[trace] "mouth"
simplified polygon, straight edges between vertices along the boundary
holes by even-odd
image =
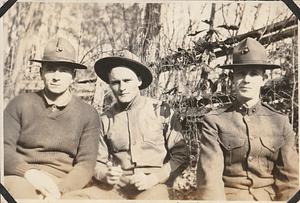
[[[123,94],[119,94],[119,96],[125,96],[129,94],[127,93],[121,93]]]
[[[240,86],[239,89],[242,90],[251,90],[253,88],[245,86]]]
[[[50,84],[50,86],[55,87],[60,87],[62,85],[58,84]]]

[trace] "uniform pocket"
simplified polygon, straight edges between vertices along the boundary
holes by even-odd
[[[277,152],[279,149],[284,143],[284,141],[282,137],[275,138],[265,137],[260,137],[261,142],[263,147],[272,152],[273,153]]]
[[[165,141],[164,140],[163,134],[162,133],[158,134],[152,134],[144,133],[143,136],[143,142],[151,145],[157,146],[159,144],[164,144]]]
[[[259,156],[259,167],[263,174],[265,172],[269,173],[273,170],[274,164],[278,157],[280,147],[284,144],[284,142],[283,138],[279,137],[272,137],[274,138],[268,137],[261,137],[260,136],[261,148]]]
[[[155,121],[150,124],[152,125],[144,126],[144,127],[140,132],[143,139],[143,142],[154,145],[161,144],[165,142],[163,134],[163,128],[162,124],[157,122],[158,121]]]
[[[246,139],[241,138],[231,134],[222,134],[219,141],[222,146],[227,150],[231,150],[244,146],[245,140]]]
[[[224,155],[225,165],[231,165],[231,164],[236,162],[241,161],[244,156],[245,150],[244,149],[245,142],[246,140],[235,135],[231,134],[227,134],[223,133],[224,134],[220,134],[219,138],[219,142],[223,148]]]

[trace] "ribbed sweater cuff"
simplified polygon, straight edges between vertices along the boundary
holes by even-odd
[[[72,191],[82,189],[91,179],[92,175],[92,171],[90,171],[90,168],[94,166],[75,166],[71,172],[63,178],[61,182],[58,185],[58,187],[61,193],[64,193],[62,194]]]
[[[30,169],[36,169],[36,167],[31,165],[24,162],[25,163],[22,163],[16,166],[15,170],[15,174],[18,176],[24,177],[25,172],[29,170]]]

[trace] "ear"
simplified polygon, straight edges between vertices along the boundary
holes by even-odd
[[[74,80],[76,76],[76,70],[74,68],[72,75],[72,79]]]
[[[262,86],[264,86],[268,80],[267,79],[263,79],[262,84]]]
[[[268,76],[265,72],[263,75],[263,79],[265,82],[268,78]]]
[[[40,72],[39,70],[41,78],[43,78],[44,68],[46,68],[47,64],[46,63],[42,63],[40,68]]]
[[[142,83],[142,80],[140,76],[138,78],[138,86],[140,87]]]
[[[268,79],[268,76],[265,69],[262,74],[262,86],[264,86]]]

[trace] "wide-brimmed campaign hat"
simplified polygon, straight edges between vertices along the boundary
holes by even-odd
[[[87,69],[87,67],[86,66],[79,63],[76,63],[76,53],[75,49],[71,43],[67,40],[63,38],[58,38],[50,40],[47,44],[46,44],[43,55],[42,59],[31,59],[30,61],[42,63],[52,63],[59,64],[76,69]]]
[[[228,64],[220,66],[220,68],[224,69],[243,68],[253,67],[265,69],[271,69],[282,68],[278,65],[274,64],[270,64],[268,61],[267,53],[265,47],[257,41],[255,39],[248,37],[240,42],[238,45],[233,48],[233,59],[232,64]]]
[[[107,83],[109,83],[109,78],[108,76],[112,68],[117,67],[125,67],[130,69],[135,72],[137,76],[141,78],[142,82],[142,83],[139,88],[140,89],[144,89],[148,87],[151,83],[153,79],[153,78],[152,74],[148,67],[142,64],[137,56],[127,50],[121,50],[123,51],[119,51],[112,56],[111,57],[107,57],[100,59],[95,63],[94,68],[96,73],[101,79]]]

